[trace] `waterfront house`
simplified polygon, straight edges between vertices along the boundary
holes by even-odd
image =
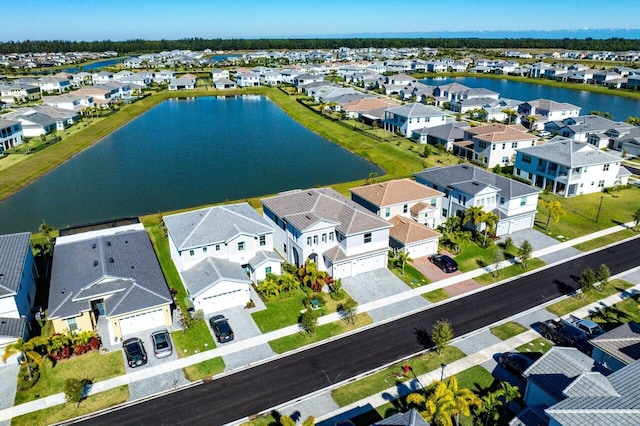
[[[467,122],[454,121],[449,123],[432,127],[426,127],[413,132],[413,139],[420,144],[428,144],[436,146],[439,146],[448,151],[453,151],[453,144],[464,140],[464,130],[470,126]]]
[[[38,80],[38,84],[42,92],[49,93],[56,93],[60,94],[70,90],[71,88],[71,81],[66,78],[57,77],[43,77]]]
[[[464,140],[468,140],[472,141],[472,145],[465,149],[473,152],[466,153],[460,152],[456,153],[460,156],[474,160],[488,168],[492,168],[498,165],[503,166],[513,164],[515,156],[516,149],[526,147],[535,146],[537,137],[526,132],[526,129],[520,125],[508,125],[494,123],[475,127],[469,127],[464,130]],[[459,150],[463,150],[461,146]]]
[[[12,120],[1,118],[0,121],[0,153],[7,149],[15,147],[21,144],[22,142],[23,131],[21,122],[17,120]]]
[[[621,166],[622,158],[603,151],[588,143],[579,142],[561,136],[557,136],[542,145],[518,149],[515,162],[514,175],[529,181],[538,188],[548,189],[554,193],[567,197],[597,192],[613,186],[627,184],[630,172]]]
[[[481,207],[486,211],[493,211],[499,218],[496,228],[496,235],[501,236],[520,230],[533,228],[537,207],[538,196],[541,190],[506,177],[492,173],[478,167],[466,164],[446,167],[433,167],[414,174],[417,182],[444,193],[445,197],[442,202],[442,217],[463,216],[465,210],[471,207]]]
[[[435,228],[442,223],[441,213],[443,193],[409,179],[400,179],[353,188],[350,189],[352,200],[378,216],[387,220],[395,216],[400,216],[412,219],[431,228]]]
[[[408,138],[412,138],[414,131],[427,127],[432,127],[445,124],[446,120],[446,114],[442,111],[436,108],[418,103],[411,103],[413,104],[402,105],[386,109],[383,124],[384,129],[393,133],[398,132]]]
[[[48,96],[43,99],[43,104],[72,111],[81,111],[86,108],[92,108],[94,105],[93,97],[88,95],[80,95],[76,93],[69,93],[56,96]]]
[[[103,340],[114,343],[141,331],[167,327],[172,324],[171,306],[173,301],[148,234],[141,223],[57,237],[55,244],[48,307],[48,316],[56,333],[85,331],[98,329]]]
[[[569,103],[559,102],[547,99],[538,99],[522,103],[518,108],[518,112],[523,116],[523,121],[529,123],[530,128],[540,129],[544,128],[544,123],[548,121],[562,120],[568,117],[576,117],[580,114],[581,107]],[[536,116],[536,121],[532,122],[526,118],[530,116]]]
[[[274,247],[291,263],[300,266],[309,261],[316,263],[319,270],[327,272],[335,278],[348,277],[387,267],[387,258],[390,224],[356,203],[346,198],[329,187],[288,191],[269,198],[262,199],[264,217],[274,230]]]
[[[22,135],[25,137],[35,137],[48,134],[57,129],[57,120],[50,116],[39,111],[35,108],[22,108],[9,113],[4,116],[6,119],[13,120],[20,122],[22,129]]]
[[[168,89],[172,91],[183,90],[188,90],[195,89],[196,81],[196,76],[192,74],[186,74],[178,78],[172,78],[169,82]]]
[[[0,84],[0,101],[9,104],[34,101],[41,98],[41,90],[35,81],[33,84],[18,82],[14,82],[12,83]]]
[[[4,352],[5,347],[20,338],[27,340],[29,336],[28,322],[33,318],[32,312],[35,300],[37,272],[30,244],[31,233],[26,232],[0,236],[0,295],[0,352]]]
[[[273,251],[274,231],[268,222],[264,219],[247,203],[236,204],[206,208],[167,216],[163,218],[167,231],[171,257],[181,276],[189,297],[193,300],[194,306],[207,314],[236,306],[245,306],[250,300],[250,285],[265,278],[270,273],[280,275],[282,258]]]

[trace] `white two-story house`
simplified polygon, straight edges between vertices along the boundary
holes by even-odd
[[[627,169],[621,166],[622,159],[599,149],[589,143],[579,142],[561,136],[557,136],[542,145],[518,150],[514,170],[515,175],[528,180],[535,186],[543,189],[547,188],[554,193],[567,197],[603,191],[604,188],[627,184],[630,173]]]
[[[403,105],[386,109],[383,121],[384,129],[393,133],[398,132],[408,138],[412,138],[414,132],[420,129],[443,125],[446,121],[446,114],[440,109],[418,103]]]
[[[274,197],[262,199],[264,217],[274,230],[274,246],[289,262],[301,267],[308,260],[317,264],[319,270],[327,272],[337,279],[387,267],[387,256],[391,224],[333,190],[329,188],[286,191]]]
[[[484,211],[493,211],[499,218],[496,228],[496,235],[501,236],[520,230],[533,228],[537,207],[538,196],[541,190],[525,184],[471,165],[461,164],[453,166],[429,168],[414,174],[416,181],[436,190],[444,192],[446,197],[443,201],[442,217],[446,218],[453,216],[463,216],[466,209],[476,206],[482,207]]]
[[[489,168],[492,168],[498,165],[503,166],[512,164],[515,157],[516,149],[526,147],[535,146],[537,137],[531,134],[527,133],[525,128],[520,125],[506,125],[494,123],[486,125],[474,127],[470,127],[464,130],[464,139],[473,141],[471,158]]]
[[[22,125],[19,121],[15,120],[0,119],[0,153],[7,149],[15,147],[22,143],[22,137],[23,133],[22,129]]]
[[[196,308],[207,314],[236,306],[244,306],[251,300],[250,289],[251,283],[264,279],[268,273],[280,275],[282,259],[274,250],[274,231],[268,222],[264,219],[247,203],[236,204],[207,208],[163,217],[167,230],[171,257]]]

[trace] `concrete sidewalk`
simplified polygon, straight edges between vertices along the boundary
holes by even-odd
[[[215,349],[147,368],[143,370],[128,372],[123,375],[95,383],[89,390],[89,395],[91,395],[123,385],[128,385],[134,382],[144,380],[217,357],[226,355],[267,343],[272,340],[300,332],[298,324],[240,341],[226,344]],[[491,265],[461,274],[430,284],[377,300],[363,304],[358,307],[358,312],[365,312],[409,299],[437,289],[443,288],[493,271],[497,268],[504,268],[512,265],[515,261],[505,261]],[[0,421],[5,421],[17,416],[64,403],[64,395],[61,393],[0,410]],[[630,229],[633,225],[633,221],[629,223],[613,227],[533,252],[531,257],[537,257],[553,253],[574,245],[626,229]],[[322,325],[340,320],[339,314],[333,313],[319,318],[318,324]],[[230,374],[238,370],[272,361],[282,355],[275,356],[224,373],[218,377]],[[399,313],[396,317],[385,320],[389,322],[414,313],[415,311]],[[473,291],[482,291],[488,287],[484,287]],[[439,303],[445,303],[455,298],[451,298]],[[457,298],[466,296],[461,294]],[[183,387],[194,386],[189,384]],[[314,345],[323,344],[319,342]]]

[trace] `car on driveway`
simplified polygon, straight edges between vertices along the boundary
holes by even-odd
[[[441,269],[444,273],[450,273],[454,272],[458,270],[458,264],[450,257],[446,255],[436,254],[429,257],[429,258],[432,263]]]
[[[166,329],[157,331],[151,334],[152,341],[154,354],[157,358],[163,358],[171,355],[173,352],[172,342],[168,331]]]
[[[522,377],[524,371],[528,368],[534,363],[533,359],[529,357],[525,354],[518,352],[504,352],[499,356],[498,361],[501,366],[510,371],[517,374]]]
[[[215,315],[209,319],[210,325],[219,343],[222,343],[234,340],[234,333],[227,319],[222,315]]]
[[[143,344],[142,340],[138,338],[129,338],[123,342],[123,349],[125,353],[127,360],[128,365],[133,368],[143,365],[147,363],[147,354]]]

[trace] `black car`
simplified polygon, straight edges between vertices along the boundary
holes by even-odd
[[[166,357],[171,355],[173,351],[171,339],[169,334],[167,330],[161,330],[155,332],[151,334],[151,337],[153,345],[154,354],[157,358],[161,358]]]
[[[508,370],[521,376],[522,376],[523,372],[532,365],[534,361],[529,357],[525,354],[518,352],[503,352],[499,357],[498,361],[501,366]]]
[[[143,344],[142,340],[138,338],[129,338],[123,342],[123,349],[125,353],[127,360],[129,366],[133,368],[143,365],[147,363],[147,355],[145,350]]]
[[[450,273],[454,272],[458,270],[458,264],[450,257],[446,255],[434,254],[429,258],[432,263],[441,269],[444,273]]]
[[[221,315],[217,315],[210,318],[209,321],[211,327],[218,341],[218,342],[222,343],[234,340],[234,333],[228,322],[227,318]]]

